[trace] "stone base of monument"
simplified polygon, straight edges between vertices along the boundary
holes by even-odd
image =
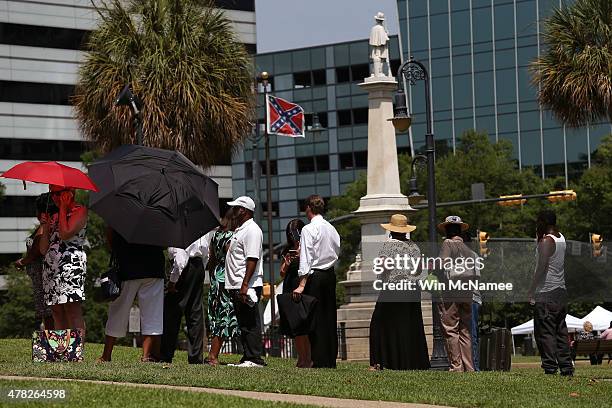
[[[345,299],[347,303],[339,307],[337,311],[338,326],[344,328],[346,358],[350,361],[369,361],[369,328],[372,315],[378,295],[371,283],[351,279],[351,277],[361,276],[361,256],[357,255],[356,262],[351,265],[347,274],[347,280],[339,283],[345,287]],[[431,354],[433,347],[432,306],[430,295],[423,291],[421,304],[422,314],[429,354]],[[401,324],[401,316],[398,316],[399,324]]]

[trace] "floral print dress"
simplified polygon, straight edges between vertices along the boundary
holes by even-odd
[[[216,261],[214,271],[211,272],[210,281],[210,289],[208,297],[208,317],[210,334],[215,337],[228,338],[232,338],[239,335],[240,332],[234,306],[228,291],[224,288],[225,272],[225,261],[227,252],[226,247],[233,235],[233,231],[217,231],[212,238],[211,245],[213,249]]]
[[[59,223],[57,215],[51,221],[49,233],[49,248],[43,260],[43,286],[46,305],[55,305],[81,301],[85,301],[85,280],[87,257],[84,249],[87,244],[85,227],[69,240],[62,240],[59,235]],[[72,216],[69,212],[68,217]]]

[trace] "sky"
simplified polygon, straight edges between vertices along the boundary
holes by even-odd
[[[257,53],[262,53],[364,39],[368,39],[370,28],[375,24],[374,15],[381,10],[386,16],[385,24],[391,34],[398,34],[398,21],[396,0],[256,0]]]

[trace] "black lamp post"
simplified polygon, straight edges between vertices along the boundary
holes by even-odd
[[[129,106],[132,112],[133,120],[133,125],[136,135],[137,144],[142,146],[143,142],[142,117],[141,109],[143,104],[141,100],[137,96],[133,94],[131,88],[129,84],[126,84],[118,96],[115,101],[115,106]]]
[[[427,191],[428,219],[429,223],[428,227],[430,246],[430,253],[435,254],[437,238],[436,225],[436,200],[435,173],[435,150],[434,137],[432,129],[432,110],[430,96],[430,80],[428,72],[425,66],[411,56],[409,60],[401,64],[397,72],[398,89],[395,95],[394,117],[390,119],[397,131],[404,132],[410,127],[412,120],[407,108],[405,94],[403,87],[403,78],[405,78],[411,86],[420,80],[424,81],[426,116],[426,157],[416,156],[412,162],[413,171],[411,182],[411,195],[419,196],[416,187],[416,175],[414,168],[416,160],[421,159],[426,160],[427,164],[428,187]],[[449,366],[442,335],[440,317],[437,310],[436,304],[438,300],[435,295],[432,295],[432,310],[434,343],[431,359],[431,368],[437,370],[448,370]]]

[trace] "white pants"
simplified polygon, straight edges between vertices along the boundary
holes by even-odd
[[[130,310],[137,295],[141,319],[141,335],[159,335],[163,334],[163,313],[164,291],[164,280],[156,278],[141,279],[129,280],[122,282],[121,292],[119,297],[114,301],[109,304],[108,317],[105,331],[106,335],[114,337],[125,337],[128,327]]]

